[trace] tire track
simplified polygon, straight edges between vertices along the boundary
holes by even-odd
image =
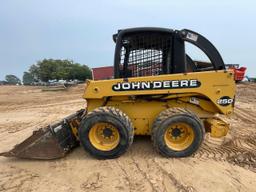
[[[136,137],[135,142],[132,149],[131,148],[131,152],[130,156],[131,162],[140,173],[145,181],[146,182],[150,184],[151,191],[163,192],[167,192],[169,190],[167,190],[165,182],[167,181],[163,174],[159,168],[153,165],[152,159],[159,155],[153,150],[152,145],[150,142],[150,137],[145,137],[140,136]],[[138,138],[142,139],[137,141],[137,138]],[[172,182],[168,180],[168,183]]]
[[[152,191],[162,192],[166,192],[171,190],[169,189],[167,191],[167,187],[164,181],[168,180],[168,182],[173,188],[173,190],[177,191],[186,192],[197,191],[191,186],[187,186],[183,184],[173,175],[172,174],[167,172],[164,168],[155,161],[155,156],[159,154],[157,154],[151,151],[145,151],[139,153],[144,155],[140,159],[132,157],[135,155],[131,155],[131,160],[132,158],[133,163],[136,167],[141,173],[146,180],[150,184]]]
[[[144,179],[148,182],[153,192],[157,192],[157,191],[154,186],[154,184],[150,179],[147,173],[140,167],[138,161],[137,163],[137,159],[136,161],[132,156],[131,158],[132,160],[134,165],[136,166],[137,170],[139,170],[141,174],[142,174]]]
[[[116,162],[118,168],[119,167],[121,169],[124,174],[124,178],[127,182],[129,187],[129,191],[131,192],[133,187],[132,186],[132,181],[130,179],[129,175],[126,170],[119,161],[119,160],[114,161]]]
[[[100,172],[95,172],[91,174],[86,181],[81,184],[80,188],[84,190],[85,191],[95,191],[103,188],[103,181],[104,177],[102,176]]]
[[[11,167],[11,170],[7,172],[5,171],[0,171],[0,178],[1,176],[0,185],[0,191],[6,191],[10,190],[19,191],[23,191],[21,190],[27,191],[29,190],[29,186],[25,186],[26,183],[32,183],[35,178],[40,177],[36,174],[34,174],[22,169],[17,170],[17,168]]]
[[[106,161],[106,165],[104,166],[110,167],[113,169],[118,176],[119,179],[121,179],[115,188],[119,191],[123,190],[132,192],[133,191],[155,191],[152,187],[148,180],[145,178],[143,172],[142,174],[140,169],[139,169],[131,158],[118,158],[120,159],[109,160],[111,161]]]
[[[162,171],[160,172],[165,173],[163,174],[169,178],[169,179],[174,185],[179,192],[196,192],[196,190],[191,186],[187,186],[183,184],[178,180],[176,178],[172,173],[170,173],[158,163],[157,163],[154,158],[153,163]]]
[[[254,135],[248,138],[246,137],[243,138],[239,137],[235,138],[228,142],[222,144],[218,146],[219,145],[211,145],[210,146],[209,141],[204,142],[199,150],[192,156],[196,158],[209,159],[213,159],[217,161],[227,161],[232,164],[240,166],[244,168],[249,169],[254,172],[256,172],[256,136]]]
[[[235,110],[235,114],[237,117],[245,122],[246,122],[250,123],[255,124],[256,115],[255,117],[252,113],[240,108],[236,107]]]

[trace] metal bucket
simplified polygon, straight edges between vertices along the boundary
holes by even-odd
[[[75,147],[79,145],[78,138],[76,134],[78,127],[84,114],[84,110],[83,109],[69,116],[65,118],[61,121],[55,124],[45,127],[33,132],[33,134],[28,138],[21,143],[17,145],[11,150],[7,152],[1,153],[0,152],[0,156],[10,157],[14,157],[30,159],[55,159],[63,157]]]

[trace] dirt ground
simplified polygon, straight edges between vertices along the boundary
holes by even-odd
[[[59,160],[45,161],[25,160],[10,158],[0,157],[0,191],[17,191],[21,192],[34,191],[97,191],[107,192],[112,191],[157,191],[161,192],[178,191],[215,191],[256,191],[256,84],[239,84],[237,88],[236,105],[235,113],[232,118],[232,129],[225,139],[213,139],[208,136],[199,151],[191,157],[179,159],[169,159],[162,157],[153,150],[149,137],[136,137],[134,143],[127,153],[117,159],[111,160],[97,160],[88,155],[81,147],[77,148],[66,157]],[[32,131],[66,116],[83,107],[85,103],[81,96],[83,92],[83,84],[65,91],[51,92],[43,92],[37,87],[0,86],[0,152],[6,151],[30,135]]]

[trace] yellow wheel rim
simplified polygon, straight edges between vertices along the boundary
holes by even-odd
[[[120,140],[120,136],[117,128],[111,124],[109,123],[97,123],[90,129],[89,134],[89,139],[92,145],[97,149],[103,151],[108,151],[112,150],[118,145]]]
[[[166,130],[164,136],[164,140],[167,146],[171,149],[176,151],[180,151],[184,150],[190,146],[194,140],[195,137],[194,132],[190,125],[189,125],[185,123],[177,123],[170,125]]]

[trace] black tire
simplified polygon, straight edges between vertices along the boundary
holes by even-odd
[[[105,107],[100,107],[87,114],[80,124],[79,131],[78,131],[81,144],[85,150],[95,157],[99,159],[110,159],[119,157],[121,155],[126,152],[129,147],[132,143],[133,142],[134,130],[132,123],[128,116],[120,110],[116,108],[107,106]],[[109,123],[114,126],[115,126],[118,131],[120,137],[118,145],[113,149],[108,151],[106,151],[100,150],[95,147],[94,147],[89,138],[89,133],[92,127],[98,123]]]
[[[170,108],[166,110],[162,112],[161,112],[154,122],[152,127],[152,131],[151,136],[153,143],[154,147],[158,152],[164,156],[169,157],[184,157],[192,155],[200,146],[204,138],[205,132],[204,126],[203,125],[200,119],[193,113],[185,109],[181,108]],[[192,132],[193,131],[194,136],[192,140],[192,143],[186,148],[182,150],[176,150],[169,147],[165,141],[165,136],[164,136],[169,126],[174,125],[172,124],[177,124],[180,123],[184,123],[190,126]]]

